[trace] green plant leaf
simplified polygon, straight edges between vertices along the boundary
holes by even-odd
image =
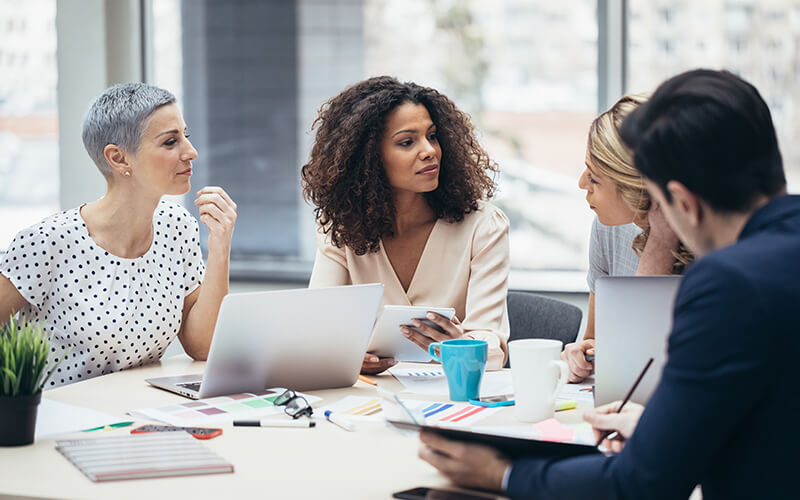
[[[36,394],[41,391],[48,380],[66,358],[72,347],[66,349],[62,355],[49,362],[50,346],[52,342],[52,335],[47,335],[38,323],[24,318],[19,320],[12,316],[5,326],[0,331],[0,395],[13,397]],[[49,363],[51,368],[47,370]]]

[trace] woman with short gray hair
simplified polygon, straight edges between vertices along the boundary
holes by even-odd
[[[60,356],[69,349],[68,357],[50,380],[50,388],[158,360],[176,335],[191,358],[206,359],[222,298],[227,294],[230,244],[236,218],[236,205],[220,187],[203,187],[194,202],[209,232],[207,265],[201,258],[198,221],[182,206],[160,200],[165,195],[182,195],[189,192],[193,161],[197,156],[174,96],[166,90],[140,83],[127,83],[108,88],[92,104],[83,123],[83,140],[86,150],[107,181],[107,190],[103,198],[51,216],[18,233],[0,262],[0,327],[18,310],[22,318],[38,321],[53,338],[53,351]]]

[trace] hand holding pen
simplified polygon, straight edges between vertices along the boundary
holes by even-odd
[[[653,362],[651,357],[622,402],[615,402],[596,408],[591,412],[587,412],[584,416],[584,420],[591,424],[595,432],[598,446],[606,440],[606,447],[612,451],[619,452],[624,446],[623,440],[628,438],[633,434],[644,408],[643,406],[635,403],[627,403]]]

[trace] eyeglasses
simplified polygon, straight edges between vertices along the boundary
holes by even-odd
[[[305,416],[311,417],[313,414],[313,410],[311,406],[305,398],[296,394],[293,390],[287,390],[273,400],[273,404],[276,406],[285,406],[284,411],[288,415],[295,419]]]

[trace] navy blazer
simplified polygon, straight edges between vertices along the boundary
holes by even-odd
[[[800,349],[800,196],[778,196],[753,214],[735,244],[712,252],[695,262],[686,273],[676,298],[673,329],[668,340],[668,359],[661,379],[624,451],[613,457],[589,456],[562,460],[526,459],[513,463],[507,493],[513,498],[562,499],[686,499],[697,484],[701,484],[704,499],[800,498],[797,479],[800,449],[800,394],[796,393]]]

